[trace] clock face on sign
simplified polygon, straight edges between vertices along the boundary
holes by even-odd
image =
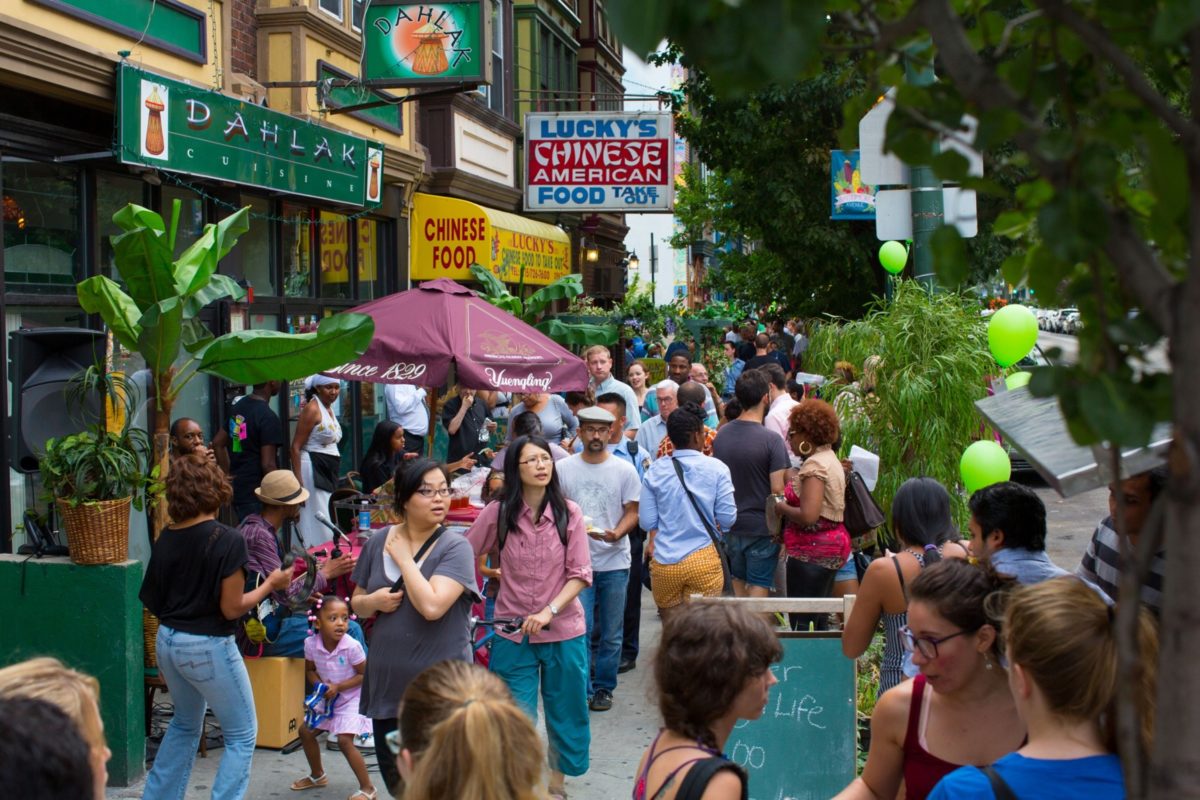
[[[485,70],[483,40],[484,27],[479,0],[467,2],[370,4],[364,24],[365,49],[363,79],[374,81],[409,81],[415,84],[431,82],[480,80]]]

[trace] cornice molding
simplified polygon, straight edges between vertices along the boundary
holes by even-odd
[[[257,7],[255,13],[260,31],[271,31],[278,28],[288,29],[301,28],[325,44],[355,59],[360,58],[362,46],[361,35],[349,31],[319,13],[310,5],[286,7]]]
[[[111,108],[115,98],[115,68],[118,60],[80,42],[61,37],[51,32],[32,27],[11,16],[0,15],[0,71],[8,85],[98,108]]]

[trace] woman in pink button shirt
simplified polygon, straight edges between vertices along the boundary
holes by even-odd
[[[581,509],[563,496],[556,476],[549,444],[539,436],[524,436],[509,444],[503,471],[508,478],[502,498],[489,504],[466,534],[477,556],[498,550],[501,579],[495,610],[497,617],[524,617],[521,631],[496,637],[490,660],[491,669],[505,681],[518,702],[536,722],[539,687],[545,710],[552,773],[549,788],[550,797],[565,797],[564,775],[579,776],[588,770],[590,737],[586,690],[589,661],[584,614],[576,595],[593,580],[590,555]],[[498,530],[507,528],[502,548]]]

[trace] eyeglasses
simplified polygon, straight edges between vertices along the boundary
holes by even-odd
[[[389,751],[391,752],[393,756],[398,756],[401,748],[399,729],[388,732],[385,736],[385,742]]]
[[[426,498],[432,498],[436,496],[444,498],[451,496],[451,491],[448,487],[444,487],[437,489],[423,486],[417,489],[417,493]]]
[[[899,631],[902,648],[909,653],[918,652],[926,659],[936,659],[938,655],[938,645],[957,637],[972,633],[978,629],[968,630],[963,630],[942,638],[922,637],[917,637],[908,626],[902,626]]]
[[[585,435],[602,435],[611,433],[611,425],[580,426],[579,431]]]
[[[517,463],[523,466],[528,466],[548,464],[553,462],[552,456],[548,455],[540,455],[521,460]]]

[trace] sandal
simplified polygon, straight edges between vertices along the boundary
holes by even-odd
[[[289,787],[294,791],[300,791],[323,787],[327,786],[328,780],[327,776],[324,772],[318,776],[310,775],[296,781]]]
[[[358,798],[362,798],[362,800],[377,800],[377,790],[373,789],[370,792],[360,789],[348,797],[347,800],[355,800]]]
[[[568,796],[564,786],[561,788],[554,788],[548,789],[548,795],[551,800],[568,800]]]

